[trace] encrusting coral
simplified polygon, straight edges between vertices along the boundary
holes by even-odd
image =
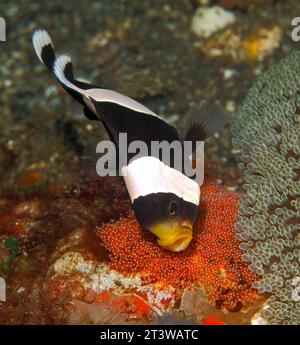
[[[168,252],[156,245],[155,238],[149,233],[144,231],[140,226],[133,215],[129,217],[104,225],[98,229],[97,233],[109,255],[109,263],[110,267],[124,274],[138,274],[145,283],[160,282],[162,286],[174,286],[178,299],[184,288],[193,284],[204,287],[210,302],[214,304],[219,308],[225,308],[231,311],[237,311],[250,305],[257,297],[257,293],[251,286],[258,279],[257,275],[249,270],[248,266],[241,258],[242,252],[236,239],[234,226],[240,197],[237,193],[225,192],[219,187],[209,182],[205,182],[201,189],[200,215],[196,223],[194,231],[194,240],[186,251],[179,253]]]
[[[300,324],[300,302],[296,292],[299,284],[300,270],[299,266],[300,254],[300,108],[300,52],[295,52],[267,71],[255,82],[236,117],[233,128],[233,145],[239,152],[239,158],[245,171],[245,186],[246,193],[241,199],[237,224],[238,238],[242,241],[241,247],[244,251],[243,259],[250,264],[251,270],[261,276],[260,280],[255,282],[253,286],[261,293],[267,292],[272,294],[261,314],[274,324]]]

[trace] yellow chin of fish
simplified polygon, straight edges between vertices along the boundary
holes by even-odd
[[[158,245],[167,250],[175,252],[179,252],[185,250],[189,245],[192,239],[193,235],[193,224],[189,222],[185,221],[183,222],[179,222],[169,223],[169,222],[158,224],[149,230],[153,233],[158,237],[157,241]]]

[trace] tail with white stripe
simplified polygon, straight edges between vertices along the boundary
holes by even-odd
[[[72,62],[70,57],[66,55],[62,55],[58,57],[56,57],[53,43],[47,31],[43,30],[38,30],[34,32],[32,39],[34,48],[37,55],[40,61],[46,66],[49,71],[68,93],[76,100],[84,106],[84,112],[87,117],[91,120],[99,120],[99,118],[87,107],[85,91],[95,86],[87,83],[80,82],[74,79]]]
[[[53,44],[51,39],[48,33],[44,30],[38,30],[34,32],[32,39],[34,48],[37,55],[39,59],[48,69],[52,74],[56,57]]]
[[[156,114],[145,106],[133,99],[129,97],[112,90],[104,89],[98,86],[76,80],[73,74],[73,68],[71,58],[66,55],[62,55],[56,58],[53,44],[49,35],[45,30],[36,30],[33,35],[33,46],[40,61],[45,64],[49,71],[68,93],[76,100],[83,105],[84,114],[91,120],[101,120],[111,135],[112,130],[117,135],[121,129],[124,131],[135,130],[133,125],[139,122],[141,127],[140,131],[149,137],[148,129],[145,123],[151,119],[143,120],[144,116],[154,116],[156,119],[157,130],[161,135],[162,139],[178,137],[175,129],[171,127]],[[130,125],[127,119],[130,119],[132,128],[126,128]]]
[[[73,90],[82,93],[83,89],[75,85],[76,81],[74,80],[73,73],[72,63],[70,57],[66,55],[62,55],[57,58],[55,54],[54,46],[50,37],[48,33],[44,30],[38,30],[34,32],[32,39],[34,48],[37,55],[40,61],[47,67],[49,71],[62,85],[67,91]]]

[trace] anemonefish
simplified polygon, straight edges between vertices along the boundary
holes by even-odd
[[[160,159],[149,155],[131,161],[126,166],[122,167],[125,182],[135,215],[142,227],[152,232],[157,238],[158,245],[173,252],[178,252],[187,248],[193,238],[193,226],[198,214],[200,198],[200,188],[197,182],[173,167],[166,164]],[[66,55],[56,57],[53,44],[49,35],[45,30],[36,30],[33,35],[33,46],[40,61],[46,66],[49,71],[68,93],[82,105],[85,116],[91,120],[97,120],[102,122],[113,142],[118,146],[119,133],[127,133],[129,143],[140,139],[148,145],[154,141],[164,141],[171,142],[180,140],[177,131],[156,114],[146,107],[133,99],[114,91],[102,88],[74,79],[72,63],[70,57]],[[224,125],[224,121],[218,111],[200,111],[197,118],[193,121],[185,136],[184,140],[203,141],[214,132]]]

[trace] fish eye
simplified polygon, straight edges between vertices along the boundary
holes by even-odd
[[[169,206],[169,213],[172,217],[173,216],[177,213],[178,209],[178,206],[176,202],[174,201],[172,201]]]

